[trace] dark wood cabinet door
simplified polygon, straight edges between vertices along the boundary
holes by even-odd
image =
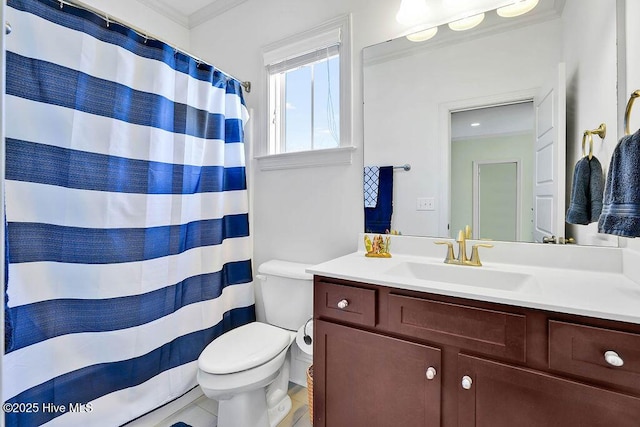
[[[516,367],[465,355],[458,355],[459,388],[458,393],[459,427],[568,427],[572,426],[589,427],[640,427],[640,398],[599,388],[528,369]],[[462,380],[465,375],[472,380],[469,389],[462,388]]]
[[[314,321],[314,427],[394,427],[398,426],[433,427],[440,426],[441,354],[439,349],[319,320]],[[435,369],[435,375],[431,380],[426,375],[430,367]]]

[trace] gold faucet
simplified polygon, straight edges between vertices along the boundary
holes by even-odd
[[[433,242],[436,244],[446,244],[448,247],[447,254],[444,262],[448,264],[474,266],[482,266],[477,248],[482,247],[490,248],[494,245],[480,243],[472,246],[472,250],[471,259],[467,258],[466,244],[466,240],[471,237],[471,228],[467,225],[464,230],[459,231],[456,241],[458,244],[458,254],[457,258],[455,257],[452,242],[440,241]]]
[[[458,251],[457,264],[465,264],[468,260],[466,252],[466,232],[462,230],[459,230],[458,235],[456,241],[458,244]]]

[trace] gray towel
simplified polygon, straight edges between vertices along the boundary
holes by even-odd
[[[569,208],[567,212],[566,219],[566,223],[586,225],[590,223],[598,221],[603,205],[603,173],[601,164],[594,155],[590,161],[586,156],[578,161],[574,170],[571,197]]]
[[[640,129],[632,135],[624,136],[617,145],[613,153],[607,176],[603,210],[599,220],[598,227],[598,232],[628,237],[635,237],[640,236]]]

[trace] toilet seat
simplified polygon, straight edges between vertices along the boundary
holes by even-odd
[[[292,336],[290,332],[271,325],[259,322],[253,322],[234,329],[225,333],[209,344],[201,354],[198,360],[198,366],[202,371],[212,374],[232,374],[257,367],[273,359],[291,344]]]

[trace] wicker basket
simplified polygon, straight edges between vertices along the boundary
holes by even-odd
[[[313,425],[313,365],[310,365],[306,372],[307,383],[308,399],[309,414],[311,425]]]

